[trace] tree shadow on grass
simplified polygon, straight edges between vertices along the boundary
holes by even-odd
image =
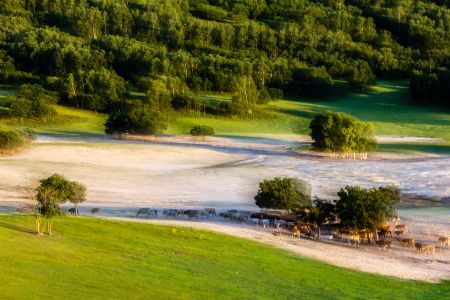
[[[32,234],[36,234],[36,231],[35,231],[31,229],[22,227],[7,223],[3,222],[0,222],[0,227],[2,227],[13,230],[25,233]]]

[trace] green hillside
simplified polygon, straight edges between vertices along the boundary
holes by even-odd
[[[190,229],[156,226],[136,223],[114,222],[99,219],[66,217],[56,219],[54,224],[55,236],[37,237],[32,231],[34,221],[32,217],[7,215],[0,215],[0,222],[0,282],[2,286],[2,298],[27,299],[81,299],[142,299],[146,298],[159,299],[175,298],[180,299],[201,299],[213,297],[217,299],[285,299],[289,298],[316,299],[444,299],[450,297],[450,282],[435,284],[407,281],[347,270],[304,258],[264,245],[228,236]]]

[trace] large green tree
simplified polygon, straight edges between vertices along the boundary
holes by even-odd
[[[338,192],[339,199],[336,203],[336,211],[343,227],[350,229],[367,230],[372,232],[384,224],[390,219],[396,216],[396,211],[395,206],[400,200],[400,191],[396,188],[392,186],[374,188],[372,189],[364,189],[358,186],[347,186]]]
[[[256,196],[254,198],[257,206],[263,208],[267,208],[291,210],[299,209],[299,208],[312,205],[311,194],[311,188],[308,182],[298,178],[292,178],[286,177],[284,178],[276,177],[273,179],[267,179],[259,183],[259,189]]]
[[[377,143],[375,138],[373,126],[369,123],[364,123],[346,113],[334,112],[326,112],[315,116],[311,122],[309,128],[312,130],[310,134],[313,141],[312,147],[317,150],[331,152],[354,152],[361,153],[374,151],[376,149]]]
[[[53,218],[60,214],[61,210],[59,205],[69,201],[77,205],[85,200],[85,193],[86,189],[85,186],[77,182],[68,181],[64,176],[57,174],[53,174],[52,176],[41,180],[39,185],[37,188],[35,197],[38,204],[38,209],[40,216],[44,217],[46,221],[42,231],[40,227],[41,222],[36,222],[36,230],[38,234],[42,234],[47,229],[47,234],[52,234],[52,226]]]

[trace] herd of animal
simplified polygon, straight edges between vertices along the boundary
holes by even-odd
[[[409,236],[408,227],[406,224],[396,224],[392,226],[386,225],[380,228],[376,232],[337,230],[333,235],[333,239],[348,242],[349,244],[353,243],[358,246],[362,242],[366,241],[370,244],[373,240],[378,245],[380,250],[385,251],[391,250],[393,242],[397,241],[406,248],[414,248],[418,253],[429,254],[435,253],[437,245],[430,243],[417,242],[413,237]],[[441,236],[437,238],[437,240],[443,248],[450,248],[450,237]],[[396,237],[394,239],[393,232]]]
[[[190,220],[204,218],[219,217],[225,220],[233,221],[262,227],[275,229],[273,235],[279,235],[284,231],[293,237],[320,238],[320,227],[314,224],[298,223],[294,215],[275,210],[270,211],[258,212],[242,210],[228,210],[218,213],[215,208],[205,208],[203,209],[165,209],[159,212],[163,216],[171,218],[175,218],[182,217]],[[418,253],[429,254],[435,253],[436,249],[436,244],[418,242],[409,235],[407,224],[399,224],[399,220],[394,220],[395,226],[386,225],[381,227],[375,232],[370,232],[363,230],[354,231],[350,230],[344,230],[329,224],[323,230],[330,232],[329,239],[334,241],[347,243],[351,245],[359,246],[362,243],[376,243],[381,251],[391,251],[393,242],[397,241],[406,248],[414,248]],[[136,217],[144,217],[148,218],[158,216],[158,210],[149,208],[139,208],[136,213]],[[443,248],[450,248],[450,237],[444,236],[440,236],[437,240]],[[78,215],[78,209],[72,208],[67,211],[73,215]],[[90,213],[94,214],[99,213],[100,208],[92,208]]]

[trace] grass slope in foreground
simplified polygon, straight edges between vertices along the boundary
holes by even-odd
[[[435,284],[399,280],[340,268],[297,256],[268,246],[228,236],[195,230],[126,222],[118,222],[89,218],[61,218],[55,220],[55,236],[38,237],[32,233],[34,219],[28,216],[0,215],[0,279],[2,298],[27,299],[33,298],[124,299],[147,298],[206,299],[210,298],[237,299],[348,299],[352,298],[367,299],[444,299],[450,297],[450,282]]]

